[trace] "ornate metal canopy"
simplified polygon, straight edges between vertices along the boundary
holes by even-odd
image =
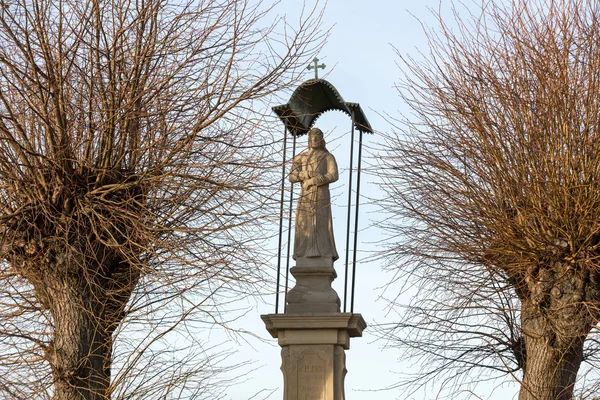
[[[295,90],[287,104],[276,106],[272,108],[285,125],[290,133],[295,136],[299,136],[308,133],[318,117],[326,111],[339,110],[347,114],[353,119],[355,128],[361,132],[373,133],[372,129],[359,104],[350,102],[345,102],[335,87],[327,81],[322,79],[311,79],[304,82]]]

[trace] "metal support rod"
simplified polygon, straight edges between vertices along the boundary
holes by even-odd
[[[276,291],[275,314],[278,314],[279,304],[279,298],[281,267],[281,261],[283,230],[283,215],[284,209],[285,191],[285,187],[287,146],[287,129],[284,124],[284,135],[283,152],[282,175],[281,188],[280,209],[279,226],[278,249],[277,274],[276,283]]]
[[[284,298],[285,301],[284,306],[284,314],[287,309],[287,299],[289,279],[290,250],[291,244],[291,230],[292,218],[293,196],[293,183],[290,187],[288,226],[287,250],[286,261],[285,289],[285,293]],[[292,161],[295,157],[296,153],[296,136],[292,134],[293,138]]]
[[[355,286],[356,268],[357,241],[358,231],[359,212],[360,196],[360,184],[361,172],[362,150],[362,146],[363,132],[360,130],[359,139],[358,159],[357,176],[356,201],[355,208],[355,221],[354,232],[353,255],[352,282],[351,293],[351,308],[350,312],[353,313],[354,309]]]
[[[348,193],[347,223],[346,232],[346,244],[345,257],[344,290],[344,301],[343,312],[346,312],[347,306],[348,273],[349,253],[350,234],[351,214],[351,206],[352,184],[353,165],[354,149],[353,151],[354,143],[354,135],[355,131],[354,116],[354,111],[351,116],[352,118],[351,139],[350,158],[349,176]]]

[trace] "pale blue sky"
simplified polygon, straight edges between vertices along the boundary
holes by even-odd
[[[400,99],[394,86],[401,76],[394,47],[402,54],[411,54],[418,57],[418,50],[427,51],[425,36],[420,21],[432,27],[437,25],[429,8],[439,9],[439,0],[407,1],[365,0],[328,0],[324,17],[324,26],[333,26],[329,39],[318,57],[328,66],[320,75],[335,85],[345,100],[360,103],[373,128],[385,133],[392,128],[380,114],[387,113],[396,116],[408,110]],[[347,355],[346,400],[382,400],[407,399],[396,390],[382,390],[398,381],[398,372],[415,366],[399,360],[400,355],[396,350],[382,349],[385,343],[376,339],[368,328],[363,337],[353,339]],[[273,342],[269,344],[250,338],[240,348],[236,358],[253,360],[258,369],[248,374],[245,381],[227,390],[227,398],[231,400],[245,400],[262,389],[277,389],[268,399],[281,400],[283,379],[280,369],[280,348]],[[391,278],[391,274],[382,272],[380,262],[359,263],[355,311],[361,313],[368,323],[393,321],[395,315],[386,315],[386,302],[380,299],[381,289]],[[335,154],[342,172],[347,164],[346,132],[350,129],[350,120],[342,113],[328,113],[321,117],[317,125],[325,131],[329,149]],[[360,223],[361,227],[359,260],[378,248],[373,242],[382,236],[371,224],[378,218],[375,204],[363,206]],[[337,183],[334,216],[338,251],[343,255],[345,238],[345,209],[346,195],[342,193],[347,183],[347,170]],[[269,338],[259,314],[274,312],[271,305],[253,304],[253,309],[237,324],[265,339]],[[481,391],[491,390],[494,394],[486,393],[482,398],[508,400],[516,393],[516,385],[498,388],[493,386]],[[276,10],[295,15],[301,5],[300,1],[283,0]],[[367,179],[360,191],[374,198],[378,196],[377,187],[372,179]],[[336,267],[340,276],[335,283],[336,290],[341,294],[343,282],[343,260],[338,260]],[[436,391],[416,394],[413,399],[436,399]],[[377,142],[380,138],[376,135],[365,137],[367,143]],[[450,2],[441,2],[444,12],[450,11]],[[467,392],[454,398],[477,398]],[[306,71],[305,80],[314,76],[312,71]],[[258,400],[266,398],[261,395],[253,399]],[[300,146],[305,146],[305,140],[300,142]],[[267,301],[275,301],[272,296]],[[389,293],[393,295],[393,286]]]

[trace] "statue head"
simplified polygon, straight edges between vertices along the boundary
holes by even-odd
[[[318,148],[325,149],[325,144],[323,132],[318,128],[313,128],[309,131],[308,136],[308,147],[311,148]]]

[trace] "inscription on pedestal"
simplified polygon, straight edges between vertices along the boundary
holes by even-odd
[[[318,354],[314,353],[305,353],[303,358],[298,361],[297,367],[298,397],[299,400],[326,400],[325,393],[326,382],[325,367],[325,361],[320,358]]]

